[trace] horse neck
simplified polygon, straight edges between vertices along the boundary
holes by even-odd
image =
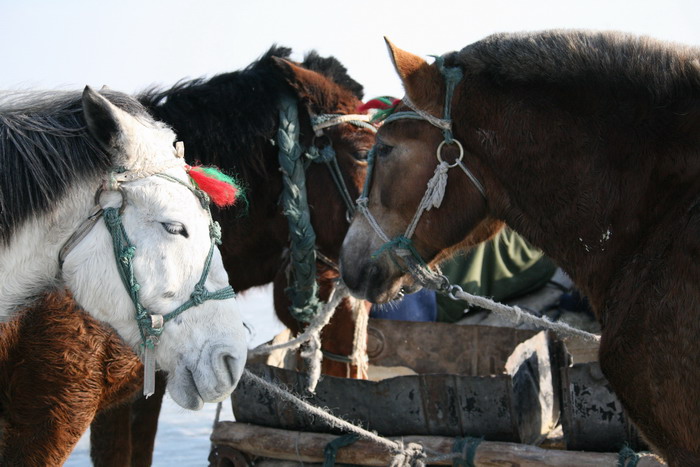
[[[512,104],[500,102],[501,109],[485,109],[484,114],[494,115],[491,121],[478,122],[480,143],[486,150],[478,163],[483,164],[492,193],[489,202],[496,216],[541,248],[564,268],[592,300],[601,302],[625,259],[631,257],[646,241],[645,233],[671,216],[684,214],[669,212],[680,201],[685,210],[700,190],[697,182],[700,166],[692,149],[684,152],[672,148],[697,146],[697,136],[700,132],[700,118],[688,117],[684,134],[676,127],[652,142],[649,134],[633,124],[632,118],[617,110],[593,118],[585,115],[573,115],[546,108],[522,108],[514,113]],[[668,109],[650,110],[643,124],[668,128],[671,123]],[[664,137],[675,140],[675,144],[666,144]]]
[[[0,320],[10,316],[30,298],[49,288],[60,286],[58,256],[61,248],[88,215],[93,205],[93,196],[98,184],[97,178],[93,183],[85,183],[68,191],[56,209],[52,212],[34,217],[25,222],[14,234],[8,243],[0,248]]]

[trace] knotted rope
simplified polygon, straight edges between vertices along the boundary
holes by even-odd
[[[309,323],[323,304],[317,297],[316,269],[315,233],[311,225],[306,189],[305,167],[302,149],[299,143],[299,121],[296,101],[290,97],[284,97],[281,102],[277,138],[279,149],[279,163],[283,181],[283,189],[281,200],[284,214],[287,218],[290,232],[291,256],[290,285],[285,291],[291,302],[290,311],[293,317],[301,322]]]

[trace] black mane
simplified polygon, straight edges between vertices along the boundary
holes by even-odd
[[[554,30],[532,33],[496,34],[470,45],[446,58],[446,63],[460,65],[468,74],[480,74],[494,84],[519,83],[543,83],[580,86],[609,86],[622,92],[646,95],[653,101],[700,94],[700,49],[693,47],[623,33]]]
[[[9,93],[0,96],[0,242],[6,245],[18,227],[30,217],[52,211],[70,187],[108,170],[111,164],[110,159],[88,132],[83,115],[81,92],[55,92]],[[113,92],[101,92],[114,104],[135,115],[147,115],[146,111],[132,98],[125,94]]]
[[[273,57],[289,59],[291,51],[288,47],[272,46],[262,57],[242,70],[221,74],[208,79],[201,78],[179,83],[167,90],[150,89],[141,94],[139,99],[156,117],[176,129],[178,138],[186,142],[186,156],[188,160],[225,167],[241,177],[244,184],[252,186],[254,177],[264,182],[270,173],[276,173],[278,166],[276,159],[264,157],[266,148],[270,148],[276,138],[280,97],[284,95],[294,95],[291,87]],[[345,68],[333,57],[324,58],[311,51],[301,65],[326,76],[338,84],[347,88],[357,95],[362,95],[362,86],[349,77]]]

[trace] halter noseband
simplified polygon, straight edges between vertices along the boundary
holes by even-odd
[[[193,187],[179,179],[161,172],[169,168],[185,165],[180,158],[176,163],[149,171],[131,172],[121,169],[110,172],[109,177],[96,192],[96,205],[88,217],[61,248],[59,255],[59,264],[61,268],[67,254],[83,239],[102,216],[112,239],[113,249],[119,274],[136,310],[135,316],[145,351],[144,360],[144,395],[147,397],[153,394],[155,389],[155,348],[163,331],[164,324],[189,309],[209,300],[225,300],[236,296],[232,286],[227,286],[214,292],[207,291],[204,286],[210,270],[212,258],[216,245],[221,244],[221,230],[218,222],[213,220],[209,207],[210,200],[208,195],[200,189]],[[126,193],[120,185],[150,176],[157,176],[174,183],[178,183],[190,190],[198,199],[202,207],[207,213],[209,220],[209,230],[211,243],[200,278],[188,300],[174,310],[165,314],[151,313],[141,303],[139,293],[141,287],[135,276],[133,261],[136,248],[130,241],[122,223],[121,216],[127,203]],[[118,191],[122,197],[122,202],[119,208],[103,208],[100,204],[100,195],[105,191]]]
[[[470,170],[463,163],[464,150],[462,145],[452,134],[451,104],[455,88],[464,75],[459,67],[444,67],[443,57],[438,57],[436,61],[437,66],[445,80],[446,89],[443,118],[436,117],[420,109],[406,96],[402,100],[411,110],[393,113],[384,120],[383,124],[402,119],[424,120],[443,131],[444,140],[437,146],[436,155],[438,163],[433,176],[428,182],[426,190],[416,211],[404,234],[390,239],[369,210],[368,201],[372,173],[376,157],[376,145],[368,156],[368,171],[361,197],[357,201],[358,210],[362,213],[378,236],[385,242],[372,256],[376,256],[386,251],[395,250],[396,254],[405,260],[409,271],[424,282],[436,275],[427,269],[427,264],[418,253],[411,238],[424,211],[440,207],[445,193],[448,172],[450,168],[459,166],[485,199],[486,197],[483,186]],[[442,151],[445,146],[452,144],[457,145],[460,154],[453,163],[449,163],[442,158]],[[440,283],[435,286],[442,289],[449,284],[443,276],[437,276]]]

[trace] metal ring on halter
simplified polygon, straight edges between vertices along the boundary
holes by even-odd
[[[119,207],[119,214],[122,215],[124,211],[126,204],[126,192],[120,184],[116,190],[109,190],[102,186],[97,189],[95,196],[95,204],[101,206],[102,206],[100,202],[101,194],[105,191],[118,191],[122,197],[122,201]]]
[[[464,155],[464,151],[463,147],[459,141],[455,139],[451,140],[453,141],[448,142],[447,140],[443,140],[438,146],[436,151],[437,159],[440,163],[444,162],[441,155],[441,151],[445,144],[457,144],[460,153],[458,158],[452,164],[448,164],[449,168],[457,166],[461,161]]]

